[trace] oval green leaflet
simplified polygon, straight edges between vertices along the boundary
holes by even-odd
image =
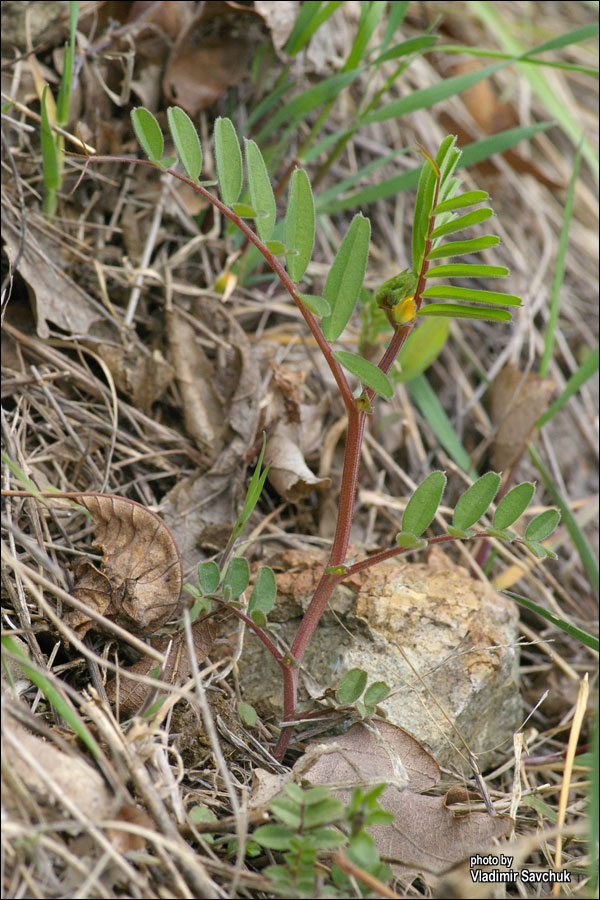
[[[131,114],[131,118],[136,136],[145,153],[151,161],[158,163],[162,156],[164,148],[164,142],[162,132],[156,119],[150,111],[143,107],[133,108]]]
[[[288,206],[285,219],[284,232],[284,242],[287,249],[286,264],[289,275],[293,282],[297,283],[302,279],[311,257],[314,245],[315,223],[314,201],[311,187],[306,171],[298,168],[293,171],[290,183]]]
[[[359,378],[362,383],[376,392],[389,399],[393,396],[394,390],[392,383],[386,374],[376,366],[360,356],[344,351],[335,351],[333,355],[346,369]]]
[[[215,122],[214,128],[215,156],[219,188],[223,202],[230,207],[236,202],[242,189],[243,177],[242,155],[237,135],[231,119],[219,117]]]
[[[353,219],[340,246],[328,275],[323,293],[324,298],[329,302],[332,311],[330,315],[322,319],[323,334],[329,342],[337,340],[346,326],[353,312],[365,274],[370,238],[370,221],[359,213]]]
[[[269,241],[272,235],[276,218],[276,205],[273,191],[264,159],[258,146],[253,140],[245,139],[245,150],[249,191],[252,205],[257,210],[256,226],[259,236],[264,241]]]
[[[188,176],[192,181],[197,182],[201,173],[203,157],[200,141],[195,126],[186,112],[178,107],[170,107],[167,111],[167,118],[172,137],[180,159]]]

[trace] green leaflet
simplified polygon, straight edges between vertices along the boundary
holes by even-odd
[[[276,203],[268,172],[261,152],[258,146],[253,140],[245,139],[245,148],[248,182],[251,200],[251,204],[257,211],[256,227],[260,238],[264,241],[268,241],[272,237],[276,216]]]
[[[275,576],[273,571],[269,566],[260,567],[251,595],[248,605],[248,613],[256,624],[262,625],[266,624],[268,614],[272,609],[275,602],[277,591]]]
[[[197,183],[201,172],[203,157],[200,141],[195,126],[188,115],[183,109],[176,107],[170,107],[167,112],[167,117],[170,131],[179,157],[189,178]]]
[[[230,119],[219,117],[215,122],[214,128],[215,156],[219,188],[223,202],[228,206],[232,206],[237,200],[242,189],[243,175],[242,154],[235,129]]]
[[[443,236],[451,234],[465,229],[482,222],[493,216],[493,209],[486,207],[481,209],[476,210],[457,218],[453,218],[448,222],[435,228],[430,237],[435,240]]]
[[[423,292],[423,298],[430,298],[458,300],[467,300],[473,302],[502,305],[507,306],[521,306],[521,299],[517,296],[503,293],[452,286],[441,285],[429,287]]]
[[[464,241],[453,242],[439,246],[429,252],[427,259],[430,260],[446,258],[473,253],[496,246],[500,243],[499,237],[492,235],[485,235],[480,237]]]
[[[338,339],[351,316],[363,281],[367,262],[370,234],[370,221],[359,213],[353,219],[340,246],[328,275],[323,293],[324,298],[329,302],[332,312],[321,321],[325,338],[330,342]]]
[[[332,354],[347,370],[358,377],[363,384],[372,389],[377,393],[389,399],[393,396],[394,388],[387,375],[376,366],[360,356],[343,351],[337,351]]]
[[[508,528],[512,524],[521,516],[528,506],[532,499],[535,491],[535,485],[530,482],[524,482],[512,488],[502,499],[497,506],[493,519],[493,527],[500,530]]]
[[[501,483],[501,476],[493,472],[488,472],[477,480],[471,486],[459,499],[453,514],[453,526],[458,529],[465,530],[469,528],[483,516],[495,497]]]
[[[448,212],[474,205],[488,199],[488,193],[480,190],[473,190],[451,198],[438,204],[433,211],[434,216],[441,213]]]
[[[162,132],[158,123],[154,116],[144,107],[133,108],[131,114],[131,118],[136,136],[142,148],[150,160],[158,163],[162,156],[164,148],[164,142]]]
[[[405,509],[402,520],[402,531],[411,533],[418,537],[425,532],[433,520],[442,497],[447,481],[445,474],[439,470],[430,474],[417,488],[412,495]]]
[[[441,265],[429,269],[425,274],[426,279],[437,278],[460,277],[464,278],[475,277],[487,278],[488,277],[503,277],[509,274],[509,269],[503,266],[481,265],[462,263]]]
[[[502,309],[474,307],[466,305],[446,303],[448,304],[429,304],[418,311],[417,315],[425,317],[434,316],[452,318],[463,318],[494,321],[511,321],[512,315],[507,311]]]
[[[311,257],[314,245],[315,223],[315,212],[313,194],[307,174],[304,169],[295,169],[290,182],[288,206],[285,219],[284,232],[284,242],[287,249],[286,264],[289,275],[293,282],[297,283],[302,279]]]
[[[331,315],[331,307],[327,300],[320,296],[300,293],[297,295],[301,301],[311,312],[320,317]]]

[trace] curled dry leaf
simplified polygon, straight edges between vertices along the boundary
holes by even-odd
[[[554,381],[531,372],[527,373],[522,372],[509,363],[498,374],[494,380],[491,390],[491,413],[493,423],[497,429],[492,448],[492,465],[496,471],[504,472],[505,479],[510,470],[520,459],[537,421],[546,408],[555,388]]]
[[[440,771],[436,762],[412,736],[399,727],[379,721],[354,724],[345,734],[322,743],[312,743],[294,766],[294,774],[316,784],[351,786],[361,784],[388,784],[379,801],[383,807],[394,814],[394,822],[389,825],[373,827],[371,832],[376,842],[380,856],[395,864],[399,872],[410,870],[440,874],[471,855],[485,850],[493,840],[509,833],[514,824],[509,816],[491,816],[484,812],[463,812],[455,816],[450,806],[456,797],[429,796],[422,793],[432,789],[439,780]]]
[[[144,657],[135,664],[122,672],[118,678],[111,679],[106,686],[107,699],[112,703],[118,701],[120,715],[127,717],[133,715],[146,702],[150,690],[148,685],[128,678],[127,673],[148,676],[157,663],[148,657]],[[150,646],[161,652],[169,651],[167,661],[159,676],[159,680],[171,683],[187,680],[192,674],[192,668],[186,646],[184,631],[173,635],[150,639]],[[196,661],[200,664],[205,660],[209,653],[216,635],[216,630],[212,620],[206,619],[196,622],[192,627],[192,632]]]
[[[290,435],[289,429],[284,423],[279,423],[273,435],[268,438],[265,454],[265,465],[269,464],[268,480],[282,497],[289,501],[296,501],[309,494],[316,488],[323,489],[329,487],[332,481],[328,478],[318,478],[307,466],[301,451]]]
[[[135,501],[110,495],[81,495],[78,501],[90,512],[97,530],[94,546],[102,550],[103,555],[100,569],[87,560],[80,564],[76,573],[77,579],[73,592],[76,597],[96,611],[136,634],[151,634],[168,620],[176,611],[183,584],[183,574],[181,558],[177,545],[168,527],[157,515]],[[79,611],[70,613],[68,623],[83,635],[93,626],[98,627],[92,620]]]

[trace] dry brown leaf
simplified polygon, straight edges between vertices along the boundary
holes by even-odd
[[[87,560],[78,569],[74,595],[95,610],[136,634],[151,634],[175,613],[183,585],[183,573],[180,553],[168,527],[157,515],[140,504],[125,498],[108,495],[81,495],[78,501],[91,513],[97,532],[94,543],[103,553],[101,568],[97,568]],[[83,634],[97,624],[80,612],[72,612],[69,616],[69,624]]]
[[[183,107],[191,116],[212,105],[225,90],[238,84],[247,72],[252,54],[252,44],[248,30],[247,17],[239,14],[248,13],[255,14],[251,7],[237,7],[233,9],[225,2],[213,2],[199,5],[198,13],[176,41],[169,56],[163,81],[163,90],[168,101]]]
[[[393,824],[373,827],[372,833],[381,856],[403,869],[441,874],[462,860],[487,848],[493,838],[499,838],[509,833],[515,823],[507,816],[492,817],[482,811],[454,816],[445,797],[423,795],[424,791],[431,790],[439,780],[440,772],[436,762],[413,737],[402,729],[384,722],[374,721],[354,724],[345,735],[330,739],[325,743],[310,744],[305,755],[295,764],[294,771],[314,784],[343,785],[388,783],[378,802],[395,816]]]
[[[289,0],[283,3],[278,0],[255,0],[254,8],[263,18],[270,33],[273,44],[276,50],[281,50],[286,43],[297,19],[301,5],[299,0]]]
[[[135,664],[122,672],[119,677],[117,691],[117,679],[113,678],[106,685],[106,692],[108,700],[113,703],[118,699],[119,709],[122,716],[130,717],[146,702],[150,690],[148,685],[127,678],[127,673],[148,676],[157,663],[148,657],[144,657]],[[150,646],[161,652],[166,652],[171,644],[169,655],[165,666],[159,676],[159,680],[171,683],[187,680],[192,674],[192,667],[186,647],[184,631],[150,640]],[[196,661],[200,664],[206,659],[212,647],[216,634],[216,629],[212,620],[204,619],[193,624],[192,631]]]
[[[213,459],[217,457],[223,446],[223,435],[228,426],[224,405],[215,389],[213,367],[196,338],[196,332],[192,325],[174,310],[166,315],[170,353],[182,399],[185,429],[201,449]]]
[[[322,489],[329,488],[332,479],[326,478],[318,478],[307,466],[301,451],[293,439],[289,427],[283,423],[279,423],[275,431],[268,439],[264,457],[265,465],[269,465],[268,480],[284,499],[294,502],[311,493],[315,488]]]
[[[38,337],[46,338],[50,336],[50,322],[59,327],[68,334],[87,334],[93,322],[108,317],[103,307],[65,274],[60,264],[60,250],[36,229],[34,237],[33,226],[29,224],[26,240],[19,258],[21,246],[19,232],[9,219],[3,208],[2,229],[6,252],[13,264],[17,260],[17,270],[27,284],[36,320]]]
[[[515,368],[512,364],[508,364],[498,374],[494,380],[491,390],[491,413],[492,421],[497,430],[492,446],[492,465],[496,471],[504,472],[506,478],[510,470],[521,457],[537,421],[546,408],[555,387],[554,381],[531,372],[526,374]]]

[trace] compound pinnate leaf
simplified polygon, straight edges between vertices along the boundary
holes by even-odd
[[[535,491],[535,484],[528,482],[524,482],[512,488],[502,499],[499,503],[494,514],[493,521],[493,528],[502,530],[506,529],[520,517],[528,506],[532,499]]]
[[[309,180],[304,169],[295,169],[290,182],[288,206],[285,219],[284,234],[284,242],[288,251],[286,258],[286,266],[291,279],[296,283],[302,279],[311,257],[314,245],[315,223],[314,201]]]
[[[220,572],[216,563],[211,560],[206,562],[201,562],[198,566],[198,584],[203,594],[210,594],[217,590],[220,580]]]
[[[242,557],[234,557],[230,562],[227,568],[223,582],[223,587],[225,591],[229,593],[230,599],[235,599],[241,595],[248,587],[250,575],[249,566],[247,560]]]
[[[325,338],[330,342],[338,339],[349,320],[357,300],[364,277],[368,254],[370,235],[370,221],[359,213],[354,217],[338,251],[328,275],[323,293],[324,298],[330,303],[332,313],[321,321]]]
[[[154,162],[158,162],[162,157],[164,146],[163,136],[159,125],[157,121],[150,111],[143,107],[139,107],[132,110],[131,114],[131,118],[135,133],[138,140],[148,158]]]
[[[102,550],[102,562],[98,568],[86,559],[78,566],[74,594],[104,616],[136,634],[151,634],[174,614],[182,591],[183,579],[181,556],[174,538],[166,524],[154,513],[135,501],[106,494],[81,495],[78,502],[90,512],[96,528],[95,546]],[[98,624],[83,613],[74,610],[68,622],[82,634]]]
[[[215,156],[219,188],[223,202],[230,207],[236,202],[241,192],[243,180],[243,167],[241,150],[235,129],[230,119],[219,117],[215,122],[214,130],[215,148]]]
[[[432,522],[442,497],[447,481],[445,474],[439,470],[430,474],[415,490],[407,505],[402,518],[402,531],[412,533],[418,537],[424,533]]]
[[[376,392],[389,399],[393,396],[394,390],[392,383],[386,374],[379,368],[362,357],[350,353],[346,351],[337,351],[332,354],[346,369],[359,378],[362,383]]]
[[[264,159],[258,146],[253,140],[245,139],[245,149],[248,183],[251,201],[251,205],[257,210],[256,227],[260,238],[264,241],[268,241],[272,237],[276,216],[276,205],[273,191]]]
[[[530,521],[525,532],[525,538],[529,541],[538,542],[543,540],[549,536],[556,528],[560,521],[561,516],[559,511],[555,509],[549,509],[540,514]]]
[[[261,625],[263,617],[265,621],[275,602],[277,592],[275,576],[272,569],[267,566],[260,568],[251,595],[248,606],[248,613],[254,620],[254,614],[258,612],[263,614],[261,615]]]
[[[341,681],[338,689],[336,695],[338,702],[343,705],[348,705],[353,703],[358,699],[365,689],[367,682],[367,673],[363,670],[359,668],[351,668],[344,676]]]
[[[454,511],[453,520],[454,527],[463,530],[467,529],[480,519],[494,499],[501,483],[501,476],[493,472],[488,472],[476,481],[460,498]]]
[[[178,107],[170,107],[167,112],[167,118],[172,137],[180,159],[189,178],[194,181],[198,181],[202,168],[203,156],[200,141],[195,126],[186,112]]]

